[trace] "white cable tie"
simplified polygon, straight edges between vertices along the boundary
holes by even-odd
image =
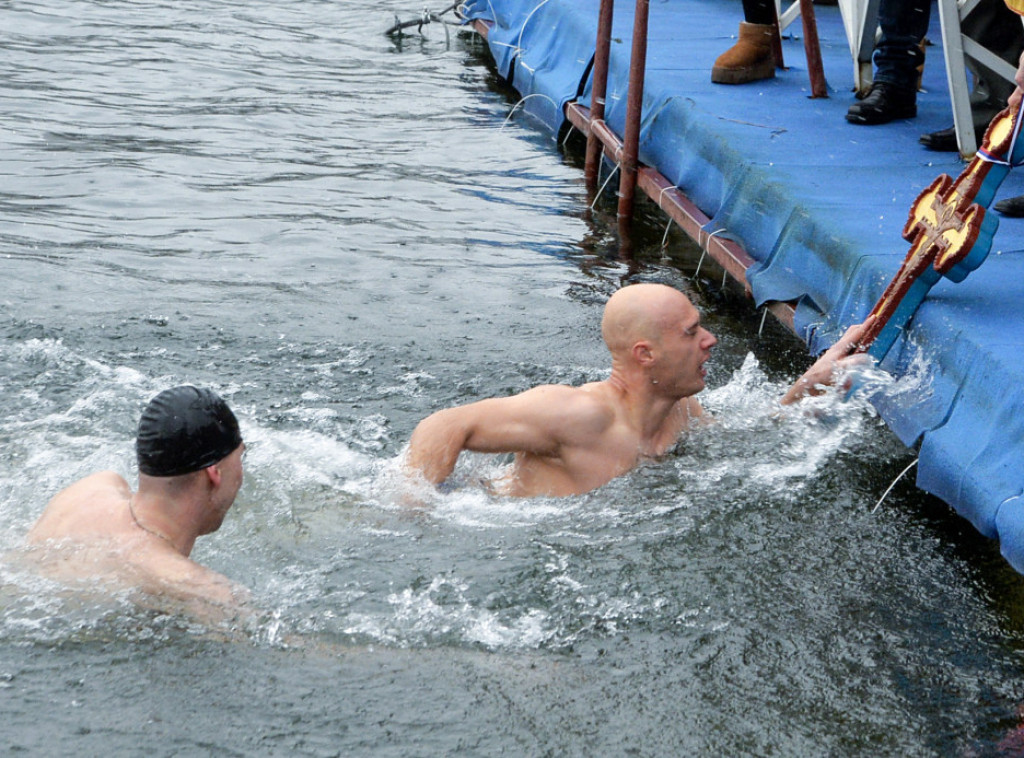
[[[502,123],[501,127],[499,127],[499,131],[505,127],[518,108],[529,99],[536,97],[541,97],[546,99],[552,103],[557,108],[557,103],[549,96],[543,93],[533,93],[520,99],[513,107]]]
[[[521,49],[523,32],[525,31],[525,28],[533,14],[550,0],[543,0],[531,10],[524,21],[519,34],[518,44]]]

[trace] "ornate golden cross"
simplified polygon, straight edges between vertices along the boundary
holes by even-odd
[[[903,238],[912,243],[904,262],[877,302],[870,314],[874,319],[858,346],[858,351],[866,351],[879,360],[883,358],[931,288],[943,275],[956,282],[961,281],[987,257],[998,222],[997,217],[987,215],[985,209],[1013,163],[1018,165],[1024,158],[1024,143],[1017,144],[1019,111],[1007,108],[995,117],[986,132],[981,148],[955,182],[947,175],[940,175],[920,194],[912,205],[903,232]]]

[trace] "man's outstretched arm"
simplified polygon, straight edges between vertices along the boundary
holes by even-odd
[[[466,407],[458,407],[439,411],[429,416],[418,424],[410,440],[405,463],[408,470],[421,474],[429,483],[438,484],[444,481],[453,471],[459,456],[471,434],[473,420],[467,417]]]
[[[790,388],[780,401],[784,406],[797,402],[805,397],[822,394],[822,387],[834,384],[837,369],[862,363],[867,359],[861,354],[853,354],[871,320],[849,327],[842,337],[820,357]]]
[[[514,453],[525,452],[543,455],[556,455],[566,431],[566,416],[571,410],[574,389],[560,386],[541,386],[511,397],[489,399],[436,412],[420,422],[412,434],[406,459],[406,468],[419,473],[428,481],[437,485],[450,476],[463,450],[487,453]]]

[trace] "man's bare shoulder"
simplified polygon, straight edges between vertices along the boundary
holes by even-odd
[[[102,526],[113,512],[131,497],[131,488],[125,479],[113,471],[102,471],[86,477],[68,486],[52,498],[27,536],[27,543],[32,544],[51,539],[60,539],[71,536],[83,536],[78,533],[86,526],[85,533],[92,531],[88,527]]]
[[[144,535],[132,538],[74,542],[56,541],[28,546],[7,556],[10,561],[59,584],[65,590],[75,593],[107,595],[128,591],[135,605],[174,614],[183,613],[202,621],[219,623],[252,614],[251,595],[244,586],[171,550],[146,541]]]
[[[101,471],[85,477],[63,489],[48,503],[48,508],[55,505],[60,505],[68,501],[73,501],[98,498],[112,498],[123,499],[131,496],[131,489],[127,481],[114,471]]]
[[[617,413],[616,396],[613,389],[604,382],[594,382],[580,386],[558,385],[541,385],[523,393],[520,397],[530,402],[536,412],[543,413],[554,427],[570,433],[580,433],[593,434],[599,433],[614,423]]]
[[[558,445],[580,446],[585,445],[600,437],[613,425],[620,414],[615,391],[604,382],[593,382],[576,387],[560,384],[541,385],[522,394],[529,399],[531,416]]]

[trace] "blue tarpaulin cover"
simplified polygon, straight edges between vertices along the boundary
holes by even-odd
[[[900,235],[914,198],[942,172],[955,178],[964,167],[955,154],[926,151],[917,137],[953,124],[935,9],[916,119],[869,127],[846,123],[844,115],[853,102],[854,66],[837,7],[815,6],[829,98],[812,100],[803,45],[799,20],[785,33],[784,54],[787,67],[770,80],[737,86],[711,84],[709,71],[715,58],[733,44],[743,13],[739,0],[651,0],[640,158],[678,185],[711,219],[707,231],[724,230],[758,262],[747,274],[756,301],[797,301],[795,327],[814,353],[826,348],[846,326],[864,319],[910,248]],[[880,397],[876,404],[884,420],[907,446],[920,445],[917,485],[948,502],[986,536],[998,538],[1005,558],[1024,573],[1024,412],[1024,223],[1024,219],[1002,218],[988,260],[962,283],[937,283],[882,365],[898,376],[912,366],[926,366],[924,387],[916,392]],[[489,44],[499,70],[528,99],[523,105],[556,133],[564,120],[562,107],[574,98],[589,106],[591,65],[596,35],[599,0],[470,0],[468,17],[490,21]],[[620,0],[615,7],[606,111],[606,122],[621,136],[624,126],[634,3]],[[1024,167],[1010,173],[996,199],[1024,193]]]

